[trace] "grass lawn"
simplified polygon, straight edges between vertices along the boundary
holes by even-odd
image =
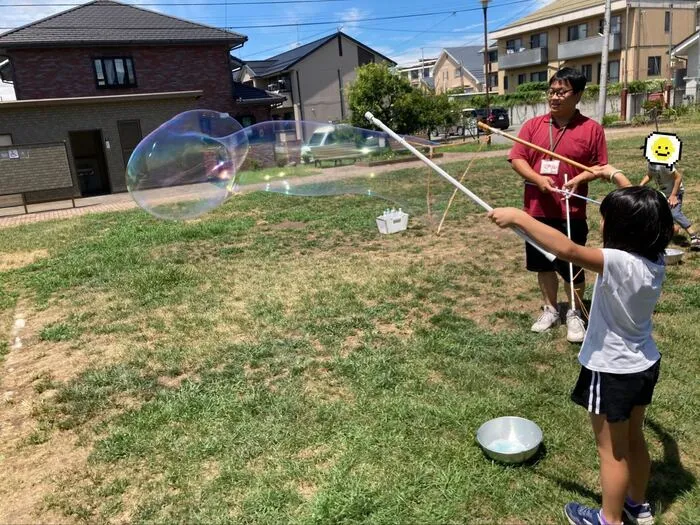
[[[515,235],[489,224],[482,211],[459,196],[439,237],[415,220],[404,234],[379,236],[374,219],[387,203],[360,196],[305,198],[253,192],[235,198],[211,214],[186,224],[157,221],[141,211],[91,215],[0,230],[0,395],[0,522],[323,524],[564,524],[561,509],[568,500],[599,503],[596,454],[586,413],[567,399],[578,372],[577,347],[566,343],[564,329],[540,336],[528,331],[539,304],[535,278],[523,270],[523,247]],[[654,321],[656,338],[663,354],[662,377],[645,426],[654,465],[649,495],[661,524],[700,524],[700,409],[698,353],[700,337],[700,255],[687,253],[683,264],[671,267]],[[475,442],[475,431],[484,421],[502,415],[519,415],[536,421],[545,433],[542,452],[526,466],[506,466],[487,460]],[[464,183],[494,206],[519,205],[522,186],[503,158],[487,158],[473,166]],[[700,219],[700,131],[682,133],[687,216]],[[610,141],[611,161],[638,182],[642,175],[641,137]],[[14,319],[23,319],[22,349],[12,349]],[[596,207],[589,208],[592,246],[600,243]],[[612,186],[596,181],[590,195],[601,198]],[[467,163],[457,163],[446,169],[459,178]]]
[[[480,144],[472,139],[467,139],[467,141],[463,143],[456,143],[435,148],[435,151],[443,153],[447,152],[451,152],[455,153],[460,152],[468,152],[491,151],[509,149],[511,148],[512,144],[492,144],[488,146]]]

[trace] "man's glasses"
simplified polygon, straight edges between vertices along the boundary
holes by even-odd
[[[563,90],[551,90],[551,89],[546,91],[547,96],[550,98],[564,98],[569,92],[573,91],[573,89]]]

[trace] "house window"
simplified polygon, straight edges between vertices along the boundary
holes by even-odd
[[[507,75],[505,75],[504,78],[503,87],[504,85],[504,90],[508,90],[509,88],[509,79]]]
[[[418,70],[411,70],[410,75],[411,73],[411,80],[418,80],[419,78],[419,74]]]
[[[530,74],[530,81],[533,82],[546,82],[547,80],[547,71],[542,71],[538,72],[535,72]]]
[[[461,76],[461,70],[460,68],[456,68],[454,72],[454,78],[460,78]]]
[[[611,82],[619,82],[620,78],[620,61],[610,61],[608,64],[608,80]]]
[[[489,76],[489,83],[491,87],[498,87],[498,73],[490,73]]]
[[[547,46],[547,33],[540,33],[531,35],[530,40],[530,45],[531,49],[546,48]]]
[[[373,54],[363,48],[358,46],[357,48],[358,58],[358,67],[366,64],[375,62],[375,58]]]
[[[512,53],[519,52],[522,47],[522,40],[519,38],[515,39],[509,40],[506,43],[506,52],[508,53]]]
[[[668,33],[670,31],[671,21],[671,12],[669,11],[665,11],[664,18],[664,32]]]
[[[424,68],[423,71],[423,77],[425,78],[429,78],[430,76],[430,68]]]
[[[572,41],[587,38],[587,31],[588,27],[587,24],[579,24],[577,25],[569,26],[567,31],[568,41]]]
[[[111,57],[109,58],[98,58],[93,61],[97,87],[102,88],[129,87],[136,87],[136,82],[132,57]]]
[[[591,63],[586,65],[582,65],[581,68],[581,72],[588,82],[592,82],[593,80],[592,71],[592,67]]]
[[[610,34],[621,34],[621,15],[616,15],[611,17],[610,28]],[[599,33],[602,34],[604,33],[604,19],[599,19]]]
[[[647,75],[651,76],[661,75],[661,56],[648,56],[648,70]]]
[[[492,51],[489,51],[488,56],[489,62],[494,63],[498,61],[498,51],[496,50]]]
[[[518,85],[522,84],[526,82],[526,74],[518,74],[517,81]]]

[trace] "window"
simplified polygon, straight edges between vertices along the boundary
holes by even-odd
[[[504,90],[508,90],[509,88],[509,79],[507,75],[505,75],[504,78],[503,87],[504,85]]]
[[[423,71],[423,77],[426,78],[430,77],[430,68],[424,68]]]
[[[661,56],[648,56],[648,70],[647,74],[650,76],[661,75]]]
[[[620,62],[616,60],[617,61],[610,61],[608,64],[608,78],[609,82],[619,82],[620,78]]]
[[[621,15],[616,15],[611,17],[610,28],[610,34],[621,34]],[[602,34],[604,33],[604,19],[600,19],[599,24],[599,33]]]
[[[671,12],[669,11],[665,11],[664,18],[664,32],[668,33],[670,31],[671,21]]]
[[[517,81],[518,85],[522,84],[526,82],[526,74],[518,74]]]
[[[587,28],[588,30],[587,24],[577,24],[579,25],[569,26],[567,31],[568,35],[568,41],[572,41],[587,38]]]
[[[530,40],[530,45],[531,49],[543,48],[547,48],[547,33],[540,33],[531,35]]]
[[[542,71],[538,72],[535,72],[530,74],[530,81],[533,82],[546,82],[547,80],[547,71]]]
[[[112,57],[108,58],[98,58],[93,61],[96,79],[98,88],[131,87],[136,86],[136,82],[132,58],[124,57]]]
[[[460,68],[456,68],[454,72],[454,78],[460,78],[462,73]]]
[[[498,87],[498,73],[490,73],[489,76],[489,81],[490,87]]]
[[[358,67],[366,64],[375,62],[375,58],[374,54],[359,46],[357,48],[358,63]]]
[[[592,72],[592,67],[591,63],[586,65],[582,65],[581,68],[581,72],[588,82],[592,82],[593,81]]]
[[[498,61],[498,51],[496,50],[492,51],[489,51],[488,56],[488,58],[489,62],[493,63]]]
[[[520,51],[522,47],[522,40],[519,38],[515,39],[509,40],[506,43],[506,47],[507,53],[512,53]]]
[[[411,73],[411,80],[418,80],[419,78],[419,74],[418,70],[411,70],[410,75]]]

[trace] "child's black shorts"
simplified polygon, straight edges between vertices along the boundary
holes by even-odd
[[[606,420],[611,423],[629,420],[633,407],[650,405],[654,389],[659,377],[660,360],[645,371],[628,374],[617,374],[592,371],[582,366],[577,382],[571,395],[571,399],[577,404],[582,406],[592,413],[606,415]]]

